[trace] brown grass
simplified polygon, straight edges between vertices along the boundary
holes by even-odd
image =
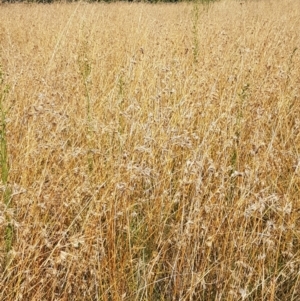
[[[245,1],[225,0],[204,8],[194,4],[160,5],[138,4],[100,4],[0,5],[0,61],[4,81],[0,89],[4,109],[10,108],[6,113],[6,133],[9,170],[8,182],[2,181],[2,199],[0,206],[0,301],[35,300],[112,300],[300,300],[300,97],[300,30],[300,1]],[[6,233],[9,228],[14,229],[11,244]],[[8,84],[10,92],[5,96],[4,89]],[[4,201],[9,191],[10,202]]]

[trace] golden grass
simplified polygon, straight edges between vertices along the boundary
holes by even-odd
[[[9,84],[9,92],[2,105],[10,109],[6,114],[9,173],[8,184],[2,182],[3,200],[0,205],[0,300],[217,300],[300,300],[300,110],[299,101],[300,73],[300,9],[300,1],[239,1],[227,0],[205,7],[193,4],[159,5],[118,3],[100,4],[0,5],[0,62],[4,80],[0,95]],[[9,251],[6,232],[9,226],[13,227],[14,237]],[[3,201],[10,190],[10,203]]]

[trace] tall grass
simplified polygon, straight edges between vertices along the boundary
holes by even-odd
[[[151,5],[142,3],[87,4],[83,3],[40,5],[0,5],[0,63],[10,89],[1,104],[15,103],[2,117],[2,175],[9,169],[9,177],[2,177],[1,187],[10,187],[10,207],[3,200],[0,205],[0,300],[249,300],[300,300],[299,212],[300,156],[299,81],[300,10],[298,1],[244,1],[223,0],[204,8],[198,3],[198,18],[193,3]],[[6,235],[8,224],[13,225],[13,240]]]
[[[2,264],[5,268],[9,263],[9,254],[11,250],[12,246],[13,234],[13,226],[11,222],[11,219],[8,213],[11,204],[12,192],[8,182],[9,172],[9,164],[7,140],[7,132],[6,128],[7,124],[7,114],[8,110],[6,100],[9,88],[5,83],[4,78],[4,73],[0,64],[0,164],[1,168],[2,196],[3,203],[4,207],[2,221],[5,225],[4,238],[5,243],[4,254],[4,260]]]

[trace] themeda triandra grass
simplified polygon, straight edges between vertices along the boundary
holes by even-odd
[[[194,4],[156,5],[137,3],[87,4],[83,3],[46,5],[18,4],[0,6],[0,62],[9,91],[5,101],[11,108],[5,119],[9,173],[6,186],[11,188],[10,208],[5,205],[3,189],[0,216],[0,235],[1,263],[0,300],[299,300],[299,269],[299,128],[299,45],[300,10],[298,1],[246,1],[241,5],[239,1],[223,0],[204,8],[199,4],[197,21],[194,17]],[[7,217],[13,226],[14,236],[9,254],[9,265],[5,264]]]

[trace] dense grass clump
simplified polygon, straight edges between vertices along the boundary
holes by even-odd
[[[225,0],[207,6],[191,3],[153,5],[143,3],[87,4],[83,3],[40,5],[0,5],[1,129],[0,275],[0,301],[30,300],[137,300],[300,300],[300,294],[300,108],[299,104],[300,90],[300,1],[241,1]]]

